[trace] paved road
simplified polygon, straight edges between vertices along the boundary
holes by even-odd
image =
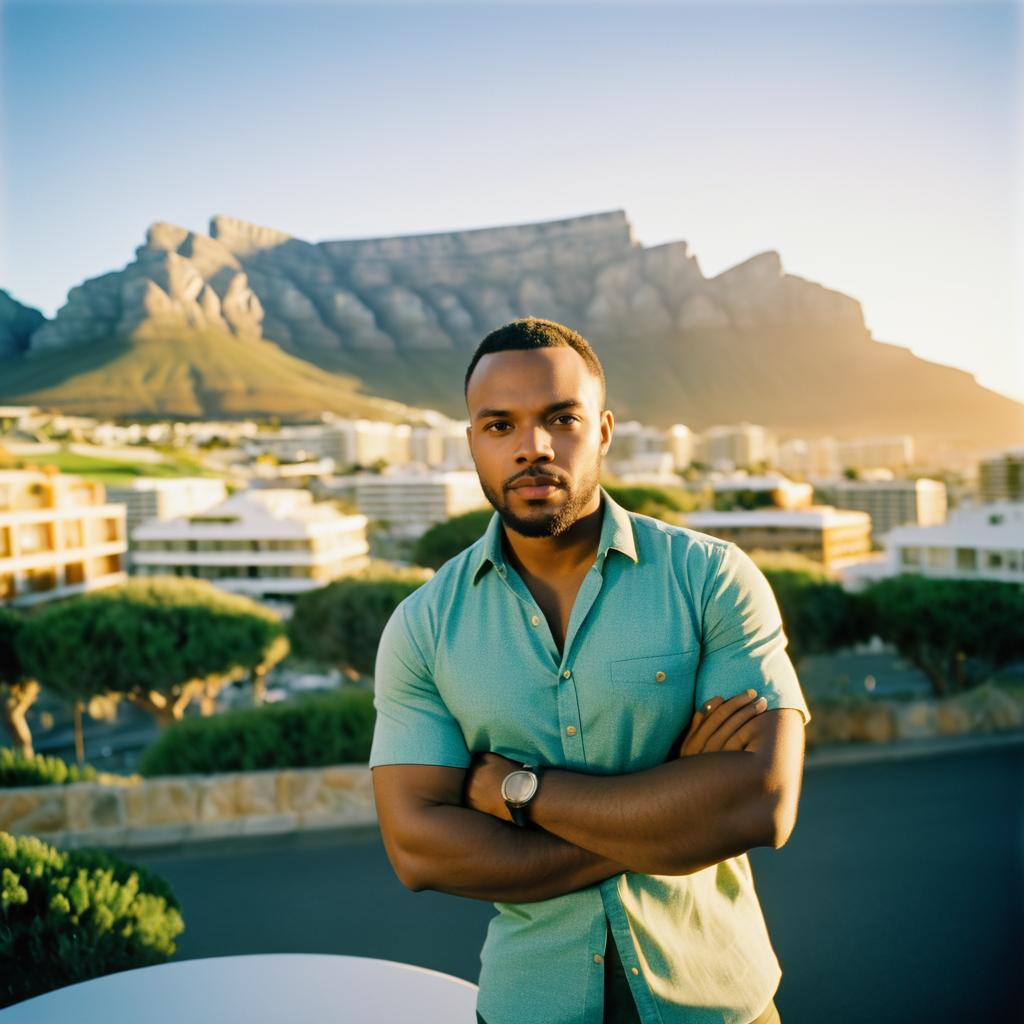
[[[784,1024],[998,1024],[1022,1019],[1024,959],[1024,747],[879,764],[818,767],[806,771],[798,828],[782,851],[756,850],[751,855],[761,901],[785,975],[776,999]],[[270,952],[321,952],[379,957],[418,964],[476,980],[479,947],[492,909],[486,904],[433,893],[410,894],[395,881],[375,832],[272,837],[131,854],[168,877],[182,900],[187,928],[179,943],[179,958]]]

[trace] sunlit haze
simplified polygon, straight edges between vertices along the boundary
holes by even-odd
[[[14,2],[3,8],[3,229],[0,289],[52,316],[74,284],[129,263],[149,224],[162,219],[205,232],[211,214],[226,213],[314,240],[486,227],[623,208],[644,245],[686,239],[708,277],[767,249],[778,250],[786,270],[859,298],[873,336],[976,374],[982,384],[1024,400],[1024,343],[1016,300],[1022,276],[1021,13],[1019,5],[696,5],[547,7],[139,4],[99,5]]]

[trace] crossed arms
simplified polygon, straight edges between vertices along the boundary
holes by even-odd
[[[758,846],[782,847],[795,825],[803,759],[803,722],[798,709],[763,710],[752,690],[726,701],[712,697],[708,714],[698,710],[670,760],[654,768],[626,775],[598,776],[547,768],[529,811],[535,828],[522,829],[512,823],[500,795],[500,780],[517,765],[495,754],[477,755],[468,769],[421,765],[381,765],[373,770],[375,797],[384,845],[398,877],[411,890],[431,889],[483,900],[516,903],[543,900],[596,883],[624,871],[668,875],[688,874]]]

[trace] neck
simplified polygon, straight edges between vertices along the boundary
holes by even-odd
[[[600,488],[591,503],[570,528],[557,537],[528,537],[502,526],[505,548],[514,567],[522,574],[544,578],[572,575],[589,568],[597,553],[604,512]]]

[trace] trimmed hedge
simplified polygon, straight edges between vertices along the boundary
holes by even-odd
[[[152,965],[169,959],[175,952],[174,938],[184,930],[179,904],[165,881],[146,869],[132,865],[100,850],[59,850],[32,836],[16,837],[0,831],[0,1007],[55,989],[118,971]]]
[[[9,748],[0,748],[0,788],[6,788],[41,785],[66,784],[85,781],[98,781],[98,772],[90,765],[67,764],[59,758],[38,754],[28,757]]]
[[[143,776],[194,774],[324,766],[343,763],[364,763],[368,760],[375,718],[372,692],[351,688],[332,693],[306,696],[298,701],[231,711],[207,718],[189,718],[168,727],[140,758],[139,770]]]

